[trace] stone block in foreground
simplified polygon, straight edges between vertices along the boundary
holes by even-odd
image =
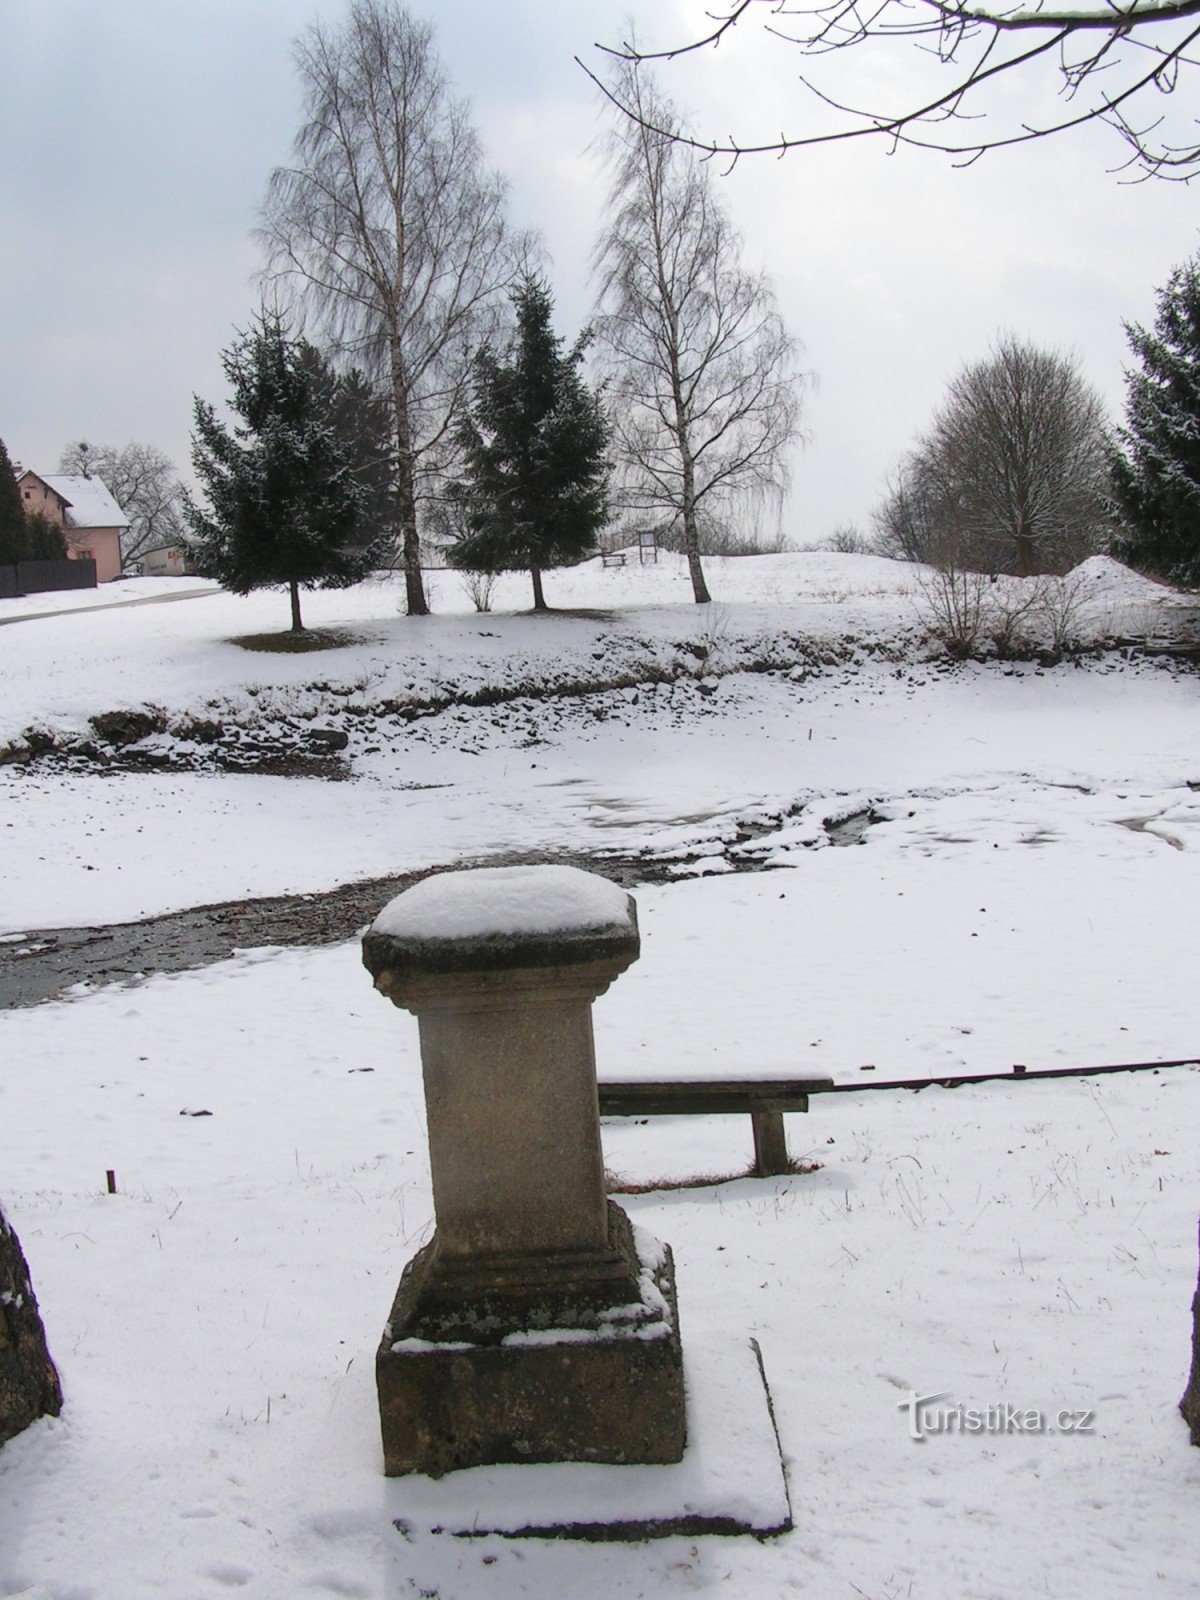
[[[17,1236],[0,1210],[0,1444],[17,1435],[41,1415],[58,1415],[63,1404],[57,1372],[51,1359],[29,1273]]]
[[[1189,1427],[1191,1444],[1200,1447],[1200,1276],[1191,1306],[1192,1316],[1191,1364],[1188,1383],[1179,1405],[1180,1412]]]
[[[689,1328],[687,1363],[688,1440],[681,1462],[641,1467],[572,1462],[535,1465],[489,1465],[436,1478],[413,1474],[393,1481],[387,1497],[389,1512],[406,1540],[417,1530],[430,1535],[474,1539],[490,1537],[640,1541],[652,1538],[749,1535],[761,1540],[788,1532],[793,1526],[790,1498],[765,1375],[756,1342],[710,1330],[705,1334]]]
[[[416,885],[387,906],[364,938],[364,960],[382,993],[418,1016],[437,1227],[432,1241],[407,1267],[376,1359],[386,1472],[440,1474],[456,1468],[512,1461],[667,1462],[681,1459],[686,1432],[682,1361],[670,1254],[646,1235],[638,1236],[604,1191],[591,1004],[640,953],[633,898],[605,879],[567,867],[519,867],[445,873]]]
[[[521,1314],[501,1319],[496,1296],[486,1300],[485,1327],[474,1338],[450,1337],[441,1328],[464,1334],[462,1298],[451,1306],[438,1277],[434,1247],[418,1255],[407,1269],[377,1356],[377,1378],[386,1473],[422,1472],[434,1478],[457,1469],[489,1464],[579,1461],[620,1464],[677,1462],[683,1454],[686,1432],[682,1366],[672,1255],[646,1234],[640,1234],[622,1282],[617,1270],[608,1275],[602,1294],[581,1295],[567,1272],[524,1287]],[[613,1206],[614,1232],[631,1232],[625,1215]]]

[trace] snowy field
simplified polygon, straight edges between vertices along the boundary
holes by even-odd
[[[788,1122],[792,1153],[816,1171],[750,1180],[747,1118],[684,1118],[605,1124],[606,1162],[622,1187],[714,1180],[625,1196],[632,1217],[675,1249],[685,1352],[758,1339],[772,1390],[796,1527],[781,1539],[677,1538],[629,1546],[452,1540],[409,1518],[404,1485],[380,1476],[372,1358],[401,1268],[432,1227],[415,1023],[373,993],[355,942],[327,949],[241,951],[223,964],[118,988],[82,989],[0,1020],[0,1196],[27,1249],[67,1407],[0,1451],[0,1595],[28,1600],[508,1596],[712,1594],[842,1600],[1193,1597],[1200,1586],[1200,1460],[1174,1407],[1184,1384],[1195,1273],[1200,1069],[821,1098]],[[1109,653],[1080,663],[941,666],[924,658],[906,568],[862,558],[781,555],[715,565],[715,616],[688,606],[679,571],[599,570],[550,575],[550,601],[590,614],[530,618],[519,578],[476,617],[452,574],[436,575],[437,616],[409,623],[388,585],[310,598],[309,621],[360,632],[344,648],[307,656],[253,655],[226,641],[283,624],[282,596],[200,598],[0,626],[7,697],[0,744],[34,727],[82,730],[96,712],[157,705],[171,718],[299,715],[353,729],[341,783],[203,771],[95,772],[0,766],[2,928],[97,924],[249,893],[296,891],[499,851],[642,855],[669,864],[678,881],[637,889],[643,957],[595,1007],[601,1076],[829,1074],[842,1083],[1195,1055],[1200,913],[1200,692],[1196,675]],[[1095,1413],[1088,1432],[911,1437],[903,1400],[911,1390],[960,1405]],[[1151,587],[1103,563],[1088,573],[1095,633],[1145,630]],[[464,703],[476,689],[570,682],[596,693]],[[793,637],[811,648],[769,673],[744,668]],[[407,694],[441,706],[402,727],[387,719]],[[838,848],[838,819],[858,816],[862,843]]]
[[[676,557],[651,568],[603,569],[597,561],[546,580],[564,614],[473,613],[457,574],[429,574],[435,616],[403,618],[394,581],[305,597],[311,623],[353,635],[345,647],[302,656],[247,651],[231,641],[282,626],[287,599],[276,592],[128,606],[0,626],[0,745],[19,746],[32,728],[80,740],[96,713],[155,708],[166,727],[138,742],[147,756],[198,770],[62,772],[0,764],[0,932],[123,920],[232,897],[302,891],[501,851],[657,852],[686,870],[719,870],[746,853],[775,861],[825,842],[824,822],[869,803],[920,812],[937,838],[936,807],[967,806],[986,831],[996,811],[1008,827],[1037,833],[1044,806],[1062,826],[1084,825],[1099,805],[1148,827],[1187,825],[1196,727],[1192,679],[1112,656],[1046,670],[1028,663],[945,668],[928,660],[916,606],[914,568],[873,558],[809,553],[711,562],[715,606],[695,608]],[[345,783],[211,771],[209,746],[186,735],[198,722],[273,740],[318,726],[346,736]],[[1099,557],[1082,569],[1081,629],[1087,637],[1144,632],[1163,591]],[[495,605],[527,603],[522,575],[498,583]],[[121,591],[158,597],[166,580],[132,580]]]

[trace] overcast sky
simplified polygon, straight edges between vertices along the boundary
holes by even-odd
[[[291,41],[315,17],[335,24],[346,6],[334,0],[0,0],[5,79],[0,90],[0,436],[20,463],[51,472],[68,441],[156,443],[187,473],[192,394],[220,401],[226,392],[217,354],[255,309],[258,253],[250,235],[271,168],[286,161],[301,111]],[[963,171],[931,153],[889,154],[874,142],[744,162],[718,183],[744,237],[747,263],[767,269],[814,380],[805,398],[807,444],[797,455],[782,530],[801,544],[821,538],[842,522],[866,523],[887,473],[925,425],[951,377],[1005,331],[1072,354],[1119,416],[1127,351],[1122,321],[1153,321],[1155,288],[1197,248],[1197,191],[1165,182],[1122,184],[1109,170],[1121,157],[1113,136],[1100,128],[990,157]],[[606,185],[594,142],[606,114],[573,56],[597,59],[593,42],[619,43],[631,11],[645,41],[675,43],[704,12],[703,0],[414,0],[413,12],[431,17],[451,84],[470,100],[490,161],[510,178],[513,222],[541,231],[549,252],[559,331],[572,337],[592,309],[589,261]],[[770,131],[797,125],[796,58],[786,45],[747,41],[666,70],[661,81],[698,129]],[[886,92],[901,93],[904,66],[898,59]]]

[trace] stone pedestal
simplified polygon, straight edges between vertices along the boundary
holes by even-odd
[[[682,1364],[670,1252],[632,1226],[605,1196],[590,1005],[637,956],[639,945],[633,899],[607,881],[570,867],[525,867],[447,873],[414,886],[388,905],[364,938],[364,960],[381,992],[419,1017],[436,1225],[434,1239],[406,1268],[376,1360],[386,1472],[440,1474],[458,1467],[513,1461],[669,1462],[681,1459],[685,1434]]]

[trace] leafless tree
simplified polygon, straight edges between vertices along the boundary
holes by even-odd
[[[830,534],[818,544],[816,548],[838,554],[863,555],[878,553],[876,543],[852,522],[844,522],[836,525]]]
[[[786,332],[767,278],[740,265],[741,241],[715,194],[711,172],[672,133],[680,127],[674,110],[637,66],[624,64],[616,71],[616,92],[638,109],[638,120],[620,122],[609,140],[612,181],[606,223],[595,253],[601,289],[596,334],[610,372],[614,446],[629,509],[663,515],[681,528],[695,599],[700,604],[710,599],[700,559],[700,521],[738,498],[781,491],[786,481],[786,451],[798,434],[799,404],[794,342]]]
[[[391,400],[394,426],[396,519],[401,535],[409,613],[428,612],[420,565],[419,521],[422,504],[447,468],[474,351],[495,334],[522,241],[513,239],[505,217],[506,185],[487,169],[465,105],[451,98],[436,54],[431,26],[413,18],[394,0],[353,0],[341,29],[315,24],[297,41],[296,59],[305,94],[304,121],[294,143],[294,163],[273,172],[259,230],[269,257],[269,274],[316,314],[332,343],[381,376]]]
[[[877,527],[897,552],[917,560],[1027,576],[1037,572],[1064,571],[1101,546],[1106,525],[1106,464],[1103,403],[1070,359],[1005,336],[987,359],[966,367],[953,382],[931,428],[901,470],[877,516]]]
[[[736,30],[744,34],[758,24],[770,45],[789,45],[805,65],[797,80],[815,126],[761,140],[752,136],[689,139],[694,150],[731,158],[864,138],[939,150],[965,165],[991,149],[1019,145],[1096,121],[1112,127],[1124,143],[1126,171],[1186,181],[1200,173],[1200,145],[1192,99],[1179,89],[1198,62],[1200,0],[1092,0],[1077,7],[1037,1],[994,8],[977,0],[724,0],[691,37],[652,53],[629,44],[609,53],[624,61],[667,60],[718,46]],[[826,59],[852,50],[859,81],[878,81],[877,63],[894,82],[897,49],[910,44],[911,90],[898,107],[855,105],[838,97],[836,64]],[[1022,79],[1024,113],[1009,122],[990,91],[1011,75]],[[584,63],[584,68],[632,119],[644,113],[618,86],[606,85]],[[1038,110],[1039,99],[1050,85],[1056,90],[1054,107]]]
[[[59,469],[62,473],[99,478],[128,517],[131,525],[121,536],[121,568],[126,571],[145,553],[168,545],[184,543],[183,487],[169,458],[154,445],[131,443],[121,447],[78,441],[69,445],[60,458]]]
[[[905,461],[890,477],[885,489],[884,498],[873,514],[874,535],[873,548],[876,553],[897,560],[923,562],[930,556],[932,544],[930,509],[923,484],[911,461]]]

